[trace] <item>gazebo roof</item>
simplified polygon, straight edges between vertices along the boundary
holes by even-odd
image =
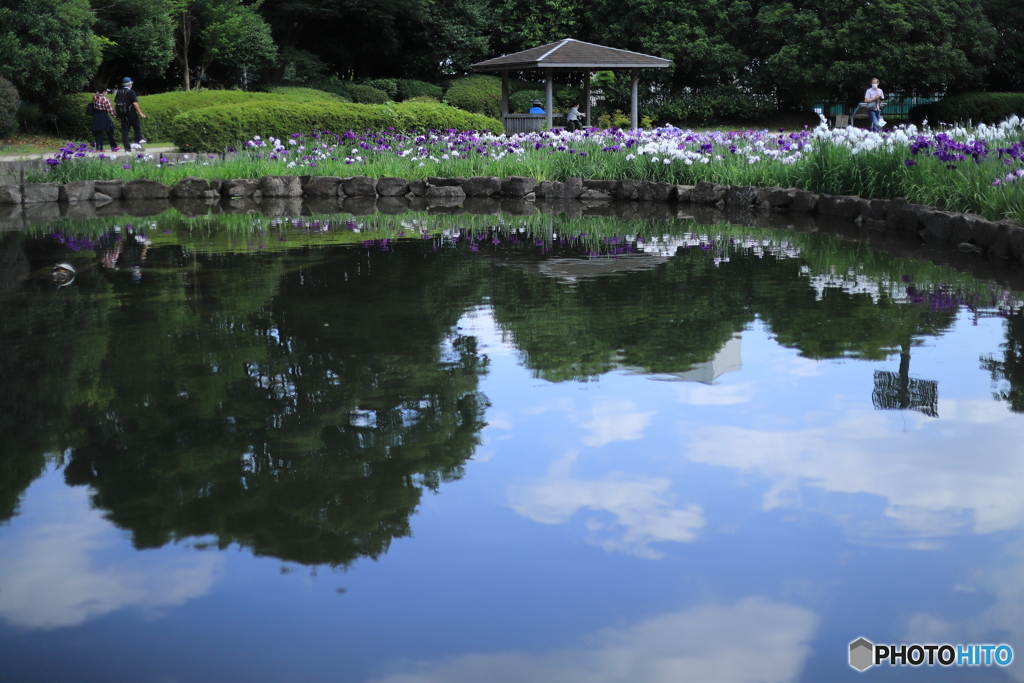
[[[670,60],[635,52],[588,43],[569,38],[519,52],[479,62],[470,67],[476,72],[489,72],[506,70],[517,71],[543,68],[566,69],[585,69],[602,70],[620,68],[666,68],[672,64]]]

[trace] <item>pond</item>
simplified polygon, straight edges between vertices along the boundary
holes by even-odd
[[[364,683],[521,682],[735,683],[858,680],[1023,680],[1022,666],[879,666],[862,675],[847,664],[850,642],[1024,645],[1024,312],[1013,272],[998,281],[815,230],[775,230],[675,219],[642,221],[545,215],[187,216],[48,220],[0,235],[0,677],[9,682],[320,681]]]

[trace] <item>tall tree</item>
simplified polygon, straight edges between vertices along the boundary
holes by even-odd
[[[272,37],[270,28],[257,11],[261,2],[243,4],[237,0],[172,0],[176,25],[175,58],[181,73],[183,90],[193,89],[193,71],[200,80],[204,79],[212,64],[220,63],[236,71],[244,69],[260,68],[276,59],[277,49]]]
[[[155,78],[163,74],[173,59],[175,23],[172,16],[173,6],[171,0],[92,0],[92,7],[98,19],[94,30],[106,43],[102,61],[93,79],[95,87],[113,83],[126,75],[139,79]]]
[[[92,31],[96,18],[87,0],[3,0],[0,4],[0,75],[11,81],[26,98],[44,100],[53,99],[66,92],[76,91],[89,83],[100,61],[103,42]]]
[[[1024,92],[1024,4],[1017,0],[980,0],[985,14],[994,27],[997,36],[993,58],[989,66],[986,85],[988,90],[999,92]]]

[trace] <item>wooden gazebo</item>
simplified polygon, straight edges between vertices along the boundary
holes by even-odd
[[[593,44],[569,38],[519,52],[479,62],[471,67],[476,72],[500,72],[502,79],[502,111],[503,123],[508,127],[509,109],[509,95],[508,76],[509,72],[540,70],[544,73],[546,88],[545,123],[549,129],[552,124],[553,92],[553,76],[555,72],[585,72],[584,82],[585,122],[590,126],[590,73],[596,71],[629,69],[631,74],[631,128],[638,128],[638,74],[640,68],[666,68],[672,64],[670,60],[635,52]]]

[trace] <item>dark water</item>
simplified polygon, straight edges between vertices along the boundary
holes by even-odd
[[[860,675],[847,665],[847,645],[860,635],[878,643],[1008,643],[1024,654],[1024,322],[1019,293],[931,263],[898,258],[832,237],[693,223],[538,218],[406,216],[363,220],[231,218],[64,223],[0,236],[0,679],[6,681],[669,682],[724,683],[856,680],[1024,680],[1023,667],[875,668]],[[74,267],[74,280],[53,281],[58,261]]]

